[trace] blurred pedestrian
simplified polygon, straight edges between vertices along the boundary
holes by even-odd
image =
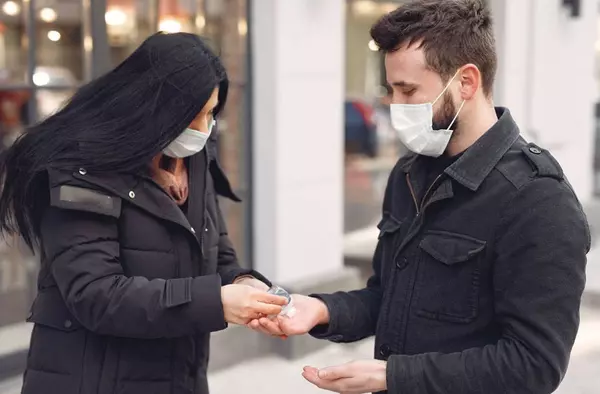
[[[413,153],[399,160],[390,176],[383,205],[379,239],[373,261],[373,275],[363,290],[293,297],[296,313],[292,319],[251,321],[251,327],[276,335],[309,334],[336,342],[353,342],[375,334],[375,359],[321,369],[306,367],[303,376],[318,387],[340,393],[365,393],[384,391],[395,394],[551,394],[564,377],[579,324],[579,310],[585,282],[586,255],[590,247],[590,233],[582,208],[557,161],[545,150],[524,140],[508,109],[493,106],[492,93],[497,64],[491,16],[483,0],[414,0],[385,16],[372,27],[371,35],[385,55],[386,74],[392,90],[391,120],[402,142]]]
[[[0,166],[4,186],[0,198],[0,225],[4,232],[20,234],[31,248],[40,249],[41,265],[37,295],[28,320],[34,324],[22,394],[60,393],[65,394],[208,393],[206,374],[209,352],[209,333],[227,328],[227,323],[244,324],[262,314],[278,314],[287,300],[267,293],[269,281],[257,272],[241,268],[229,239],[217,195],[238,201],[217,161],[213,126],[226,101],[228,82],[222,64],[199,37],[186,33],[169,34],[157,33],[146,40],[129,58],[110,72],[81,88],[63,109],[29,130],[10,148]]]

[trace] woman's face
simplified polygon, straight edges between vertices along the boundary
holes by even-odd
[[[213,119],[213,112],[218,104],[218,99],[219,89],[217,86],[213,91],[209,99],[205,105],[202,109],[190,124],[189,128],[205,133],[207,133],[209,129],[209,126]]]

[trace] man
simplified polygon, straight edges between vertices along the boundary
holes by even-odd
[[[579,308],[585,280],[586,255],[591,244],[585,215],[560,166],[548,152],[523,140],[508,110],[493,107],[492,92],[497,63],[490,13],[481,0],[416,0],[383,17],[370,31],[373,38],[385,55],[386,74],[393,91],[391,111],[393,124],[404,144],[414,153],[402,158],[391,172],[384,200],[379,239],[373,262],[373,274],[364,290],[294,297],[296,316],[271,322],[267,318],[249,323],[253,328],[277,335],[292,335],[306,333],[336,342],[352,342],[375,334],[375,360],[361,361],[323,369],[305,368],[304,377],[323,389],[344,393],[387,392],[397,394],[548,394],[555,390],[564,376],[579,323]]]

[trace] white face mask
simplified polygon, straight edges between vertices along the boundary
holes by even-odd
[[[181,134],[164,149],[163,153],[168,156],[174,158],[183,158],[194,155],[199,152],[204,148],[209,137],[216,122],[213,119],[209,124],[207,132],[202,132],[187,127],[182,134]]]
[[[435,157],[439,157],[446,149],[453,131],[452,128],[466,101],[463,101],[454,118],[448,128],[444,130],[433,130],[433,106],[444,94],[458,73],[458,71],[449,82],[441,93],[432,103],[416,104],[390,104],[392,126],[398,132],[401,142],[411,151],[418,154]]]

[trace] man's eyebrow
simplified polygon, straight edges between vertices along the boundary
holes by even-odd
[[[403,88],[414,88],[418,86],[416,83],[412,83],[405,81],[397,81],[393,82],[390,82],[389,85],[391,86]]]

